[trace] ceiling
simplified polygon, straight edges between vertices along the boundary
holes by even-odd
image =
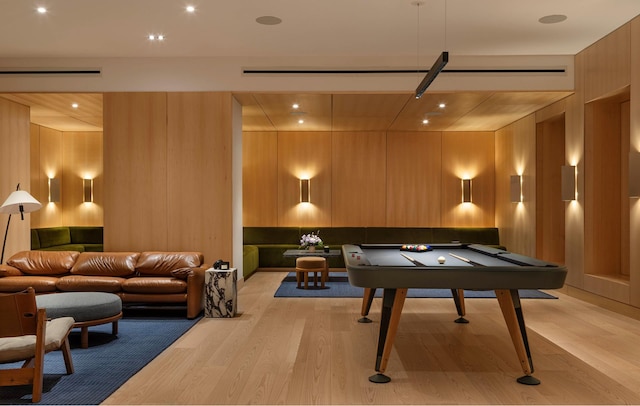
[[[377,57],[381,60],[411,59],[422,69],[427,69],[443,49],[456,56],[524,56],[573,55],[640,14],[640,0],[610,0],[549,0],[527,1],[499,0],[343,0],[302,1],[298,0],[193,0],[194,14],[184,10],[188,2],[171,0],[78,0],[50,1],[0,0],[0,53],[5,61],[38,58],[193,58],[205,57],[290,58],[339,58],[344,66],[352,67],[358,57]],[[409,93],[301,93],[295,92],[233,93],[243,106],[243,130],[248,131],[341,131],[366,130],[417,131],[442,130],[457,131],[496,130],[570,94],[568,90],[557,92],[428,92],[418,101]],[[31,106],[32,122],[63,131],[100,131],[102,127],[102,98],[100,93],[12,93],[1,96]],[[264,15],[282,19],[278,25],[261,25],[256,20]],[[540,17],[566,15],[565,21],[553,24],[542,24]],[[148,34],[164,34],[164,41],[149,41]],[[35,10],[40,4],[49,8],[44,15]],[[301,104],[297,112],[290,107],[293,103]],[[70,108],[72,102],[80,104],[77,109]],[[444,109],[437,107],[440,102],[447,103]]]

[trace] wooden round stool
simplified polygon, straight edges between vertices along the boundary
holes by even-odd
[[[325,288],[325,282],[328,278],[328,268],[326,259],[324,257],[304,256],[296,259],[296,269],[295,267],[296,275],[297,287],[301,288],[301,278],[304,278],[304,289],[308,289],[308,277],[310,272],[314,272],[314,287],[317,287],[318,273],[319,271],[321,275],[321,288]]]

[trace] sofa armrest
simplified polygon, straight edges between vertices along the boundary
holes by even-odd
[[[205,272],[208,267],[198,267],[196,268],[192,268],[192,271],[187,278],[187,318],[191,319],[197,317],[204,308],[204,286]]]
[[[22,272],[18,269],[12,266],[4,264],[0,264],[0,277],[17,276],[22,276],[25,274]]]

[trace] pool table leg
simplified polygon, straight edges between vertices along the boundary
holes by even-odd
[[[407,294],[407,288],[393,289],[384,288],[383,301],[378,344],[377,351],[376,364],[375,368],[378,373],[369,377],[369,381],[376,383],[386,383],[392,379],[384,374],[393,345],[395,338],[403,307]]]
[[[469,323],[469,321],[464,317],[466,313],[465,309],[464,294],[464,289],[451,289],[451,291],[457,311],[459,318],[454,321],[457,323]]]
[[[517,382],[528,385],[536,385],[540,383],[538,379],[532,376],[534,370],[529,346],[526,331],[518,290],[514,289],[509,290],[506,289],[502,290],[495,290],[496,295],[508,329],[517,354],[522,368],[525,375],[517,379]]]
[[[370,323],[373,321],[367,317],[369,313],[376,290],[376,288],[364,288],[363,303],[362,301],[361,316],[364,316],[357,321],[360,323]]]

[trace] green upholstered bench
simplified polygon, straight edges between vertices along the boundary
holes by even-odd
[[[103,227],[97,226],[65,226],[61,227],[57,227],[39,228],[31,229],[31,250],[64,251],[77,251],[82,252],[86,251],[99,252],[103,252]]]
[[[498,228],[492,227],[322,227],[318,228],[294,227],[243,227],[243,243],[245,247],[249,246],[253,247],[251,256],[245,256],[245,278],[249,268],[251,273],[256,270],[255,255],[257,255],[257,268],[266,268],[295,267],[295,259],[282,257],[285,250],[298,248],[299,240],[302,235],[312,232],[318,232],[325,245],[337,248],[344,244],[363,243],[377,244],[384,243],[446,243],[453,242],[482,244],[505,249],[500,244]],[[329,268],[344,268],[343,257],[329,258]]]

